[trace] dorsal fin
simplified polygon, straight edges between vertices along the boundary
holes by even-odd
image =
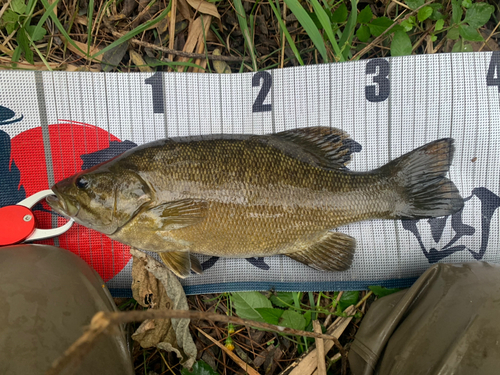
[[[271,143],[289,155],[294,157],[300,160],[323,168],[336,169],[343,169],[351,160],[351,153],[361,151],[361,146],[356,142],[349,138],[348,133],[336,128],[322,127],[318,127],[302,128],[284,131],[279,133],[267,136],[272,139]]]

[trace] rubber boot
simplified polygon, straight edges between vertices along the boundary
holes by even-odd
[[[115,311],[116,307],[101,277],[81,259],[69,251],[46,245],[15,245],[17,246],[0,247],[0,374],[19,375],[45,374],[53,362],[79,338],[96,312],[103,311]],[[118,334],[102,336],[77,368],[71,369],[73,374],[84,375],[125,375],[134,374],[126,339],[123,329],[119,327]]]

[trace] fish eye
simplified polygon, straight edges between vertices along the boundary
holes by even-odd
[[[76,185],[79,189],[83,189],[87,188],[89,183],[88,180],[83,177],[79,177],[76,181]]]

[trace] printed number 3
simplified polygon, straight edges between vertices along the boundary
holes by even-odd
[[[262,71],[255,74],[252,79],[252,87],[257,87],[262,86],[257,97],[253,105],[252,112],[264,112],[272,110],[272,104],[263,104],[271,88],[272,84],[272,77],[270,73],[265,71]],[[261,85],[261,80],[263,80],[263,84]]]
[[[378,66],[378,74],[373,77],[373,81],[377,85],[370,85],[365,87],[365,91],[366,99],[371,102],[381,102],[385,100],[389,97],[390,93],[390,82],[388,78],[390,71],[390,67],[388,61],[384,59],[375,59],[369,61],[366,66],[366,74],[376,74]],[[376,92],[378,87],[378,93]]]

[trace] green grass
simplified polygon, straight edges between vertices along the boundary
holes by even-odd
[[[210,58],[213,48],[222,48],[222,55],[247,57],[250,62],[242,61],[229,64],[233,72],[254,71],[298,64],[337,62],[369,57],[401,56],[430,49],[434,52],[465,52],[473,50],[472,42],[484,42],[484,35],[489,35],[498,22],[494,10],[500,10],[498,4],[492,0],[488,3],[477,0],[401,0],[405,6],[393,3],[376,8],[354,0],[274,0],[245,3],[241,0],[231,2],[213,1],[222,17],[220,23],[215,17],[209,27],[216,40],[204,34],[204,55]],[[1,44],[3,62],[10,59],[11,63],[23,61],[45,65],[46,69],[72,61],[86,68],[99,63],[103,54],[132,39],[144,40],[151,44],[159,42],[160,34],[155,27],[166,18],[171,8],[171,1],[164,2],[152,0],[145,9],[155,9],[151,18],[136,23],[137,10],[127,19],[119,18],[122,2],[88,0],[87,7],[80,10],[78,1],[63,3],[59,0],[49,4],[49,0],[12,0],[0,18],[0,31],[11,39]],[[149,59],[148,67],[158,69],[173,69],[177,66],[211,72],[212,66],[202,69],[191,62],[165,61],[162,51],[153,51],[162,64],[155,63],[155,58]],[[123,59],[114,69],[122,72],[138,68]],[[272,34],[263,36],[256,25],[263,20]],[[235,18],[238,26],[225,24],[227,15]],[[268,53],[261,53],[263,38],[269,43]],[[163,45],[167,44],[168,36],[163,35]],[[180,31],[185,41],[188,31]],[[141,54],[144,48],[135,46]],[[422,41],[427,34],[431,40]],[[138,25],[130,30],[129,24]],[[63,43],[55,44],[59,37]],[[113,34],[115,28],[121,35]],[[82,17],[86,22],[82,28]],[[72,52],[65,49],[70,45]],[[286,21],[283,13],[286,9]]]

